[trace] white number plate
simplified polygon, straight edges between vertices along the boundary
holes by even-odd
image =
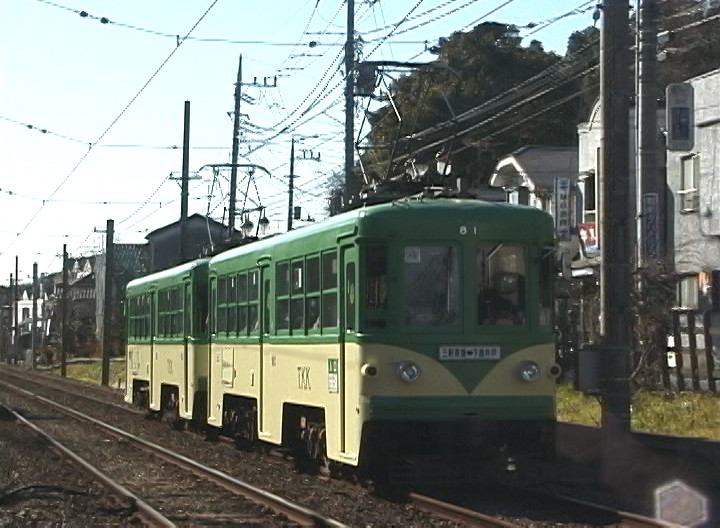
[[[498,346],[441,346],[439,349],[439,360],[497,360],[501,359],[501,348]]]

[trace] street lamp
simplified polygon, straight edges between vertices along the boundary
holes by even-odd
[[[241,230],[243,233],[245,237],[246,237],[250,236],[254,227],[254,223],[250,220],[249,214],[245,214],[245,219],[242,225],[241,226]]]

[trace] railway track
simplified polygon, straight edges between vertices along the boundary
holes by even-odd
[[[16,418],[42,436],[64,455],[68,457],[126,502],[134,505],[140,514],[154,526],[195,525],[230,523],[246,526],[287,525],[340,527],[345,525],[302,506],[238,480],[231,476],[172,452],[159,445],[136,437],[109,424],[21,388],[3,384],[12,390],[73,418],[95,425],[102,433],[83,431],[82,443],[70,435],[68,443],[74,444],[74,450],[63,444],[46,431],[41,430],[17,412],[9,410]],[[109,434],[122,440],[108,444],[102,440]],[[56,424],[55,429],[62,434],[62,427]],[[103,446],[100,452],[93,445]],[[166,463],[158,464],[157,457]]]
[[[518,522],[500,515],[488,515],[474,509],[419,493],[411,493],[408,497],[409,502],[416,508],[430,513],[434,516],[465,525],[472,526],[507,528],[527,526],[525,522]],[[548,503],[553,502],[558,503],[561,509],[563,504],[575,508],[581,507],[586,511],[595,511],[611,519],[614,525],[632,527],[661,527],[666,528],[672,525],[651,518],[564,496],[538,493],[532,490],[519,489],[508,492],[519,497],[531,495]],[[121,403],[107,400],[107,391],[88,385],[88,391],[79,392],[73,383],[52,377],[31,375],[26,373],[12,372],[2,369],[0,373],[6,374],[19,380],[30,382],[54,390],[63,392],[73,397],[80,398],[134,415],[144,415],[145,412]],[[330,480],[332,486],[339,482]],[[53,382],[52,386],[47,384]]]

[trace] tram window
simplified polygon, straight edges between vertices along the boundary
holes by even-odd
[[[200,301],[196,304],[197,322],[200,334],[207,332],[208,320],[208,312],[206,303],[207,301],[207,284],[199,284],[197,292],[197,299]]]
[[[247,313],[247,306],[240,306],[238,309],[238,331],[239,335],[247,335],[247,324],[248,320]]]
[[[290,284],[289,268],[289,264],[286,262],[277,265],[276,290],[276,295],[281,296],[288,295],[290,290],[289,284]]]
[[[459,261],[457,248],[450,246],[407,246],[404,251],[405,283],[405,321],[407,325],[420,326],[450,325],[459,322]]]
[[[237,307],[233,305],[227,307],[228,319],[228,333],[237,333]]]
[[[270,306],[270,285],[271,283],[269,278],[264,278],[263,295],[263,304],[264,308],[263,325],[263,332],[265,335],[269,335],[271,331]]]
[[[346,308],[345,311],[345,326],[347,330],[354,330],[356,327],[356,317],[355,300],[356,296],[355,279],[355,263],[350,262],[346,266],[346,274],[345,303]]]
[[[292,262],[292,294],[302,294],[304,290],[303,289],[303,261]]]
[[[320,297],[308,297],[306,300],[306,318],[308,330],[317,330],[320,326]]]
[[[387,308],[387,246],[368,246],[367,251],[367,307],[372,310],[383,309]]]
[[[338,327],[337,308],[337,296],[336,292],[332,292],[323,294],[322,303],[322,327]]]
[[[235,303],[237,298],[236,296],[237,292],[237,277],[233,275],[233,276],[228,277],[228,292],[227,301],[231,303]]]
[[[237,280],[237,302],[243,303],[247,301],[248,292],[247,285],[247,274],[239,274]]]
[[[192,305],[191,300],[191,294],[189,285],[186,285],[185,296],[185,302],[183,306],[184,321],[183,324],[183,334],[187,335],[191,333],[191,315],[192,317],[191,308]]]
[[[478,246],[476,257],[476,269],[478,288],[478,325],[525,325],[525,295],[527,268],[525,248],[518,246],[513,246],[497,243]]]
[[[248,276],[248,297],[249,301],[258,301],[258,292],[259,288],[258,277],[258,271],[251,271]]]
[[[555,270],[555,252],[553,248],[543,248],[540,260],[539,273],[539,290],[540,298],[539,325],[547,327],[552,327],[553,323],[552,316],[553,312],[554,294],[553,290]]]
[[[323,290],[337,287],[337,256],[335,252],[330,252],[322,254],[322,288]]]
[[[218,303],[224,303],[227,298],[227,277],[220,277],[217,282],[217,295]]]
[[[258,328],[258,308],[256,304],[248,306],[248,327],[251,334],[257,334]]]
[[[307,258],[306,265],[306,292],[311,293],[318,292],[320,288],[320,262],[318,257]]]
[[[218,319],[217,326],[218,332],[227,332],[227,313],[225,307],[218,307]]]
[[[276,304],[276,318],[277,316],[276,326],[277,330],[287,330],[289,327],[289,300],[286,299],[282,300],[278,300]]]
[[[302,330],[304,327],[304,300],[301,296],[300,298],[296,298],[291,300],[290,314],[291,326],[293,330]]]

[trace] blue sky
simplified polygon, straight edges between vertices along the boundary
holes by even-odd
[[[7,284],[19,254],[21,281],[30,276],[34,260],[42,272],[58,271],[63,242],[74,257],[100,250],[106,219],[114,218],[118,242],[143,242],[146,233],[179,218],[179,184],[167,176],[182,169],[182,146],[184,101],[191,101],[190,168],[194,172],[204,165],[231,161],[233,93],[239,55],[243,54],[243,81],[278,75],[277,88],[243,87],[242,113],[248,115],[252,124],[245,127],[241,155],[297,119],[319,96],[320,102],[292,126],[299,148],[321,154],[321,162],[297,161],[295,203],[303,208],[303,217],[322,218],[325,204],[324,181],[343,164],[342,87],[339,65],[347,9],[342,0],[267,0],[263,2],[232,0],[0,0],[0,284]],[[484,20],[517,24],[540,23],[526,40],[538,39],[549,49],[563,54],[569,33],[592,24],[592,10],[546,23],[558,16],[593,4],[576,0],[381,0],[374,2],[356,0],[356,30],[366,41],[365,54],[377,46],[370,40],[384,36],[419,3],[408,19],[368,59],[431,60],[424,47],[497,9]],[[284,230],[287,212],[287,180],[291,135],[289,131],[240,161],[268,167],[273,177],[257,174],[249,187],[248,208],[260,203],[266,207],[273,231]],[[204,170],[190,184],[190,213],[208,213],[220,220],[230,186],[222,173],[214,185],[212,171]],[[248,179],[241,170],[237,203],[243,205]],[[188,40],[177,43],[197,24]]]

